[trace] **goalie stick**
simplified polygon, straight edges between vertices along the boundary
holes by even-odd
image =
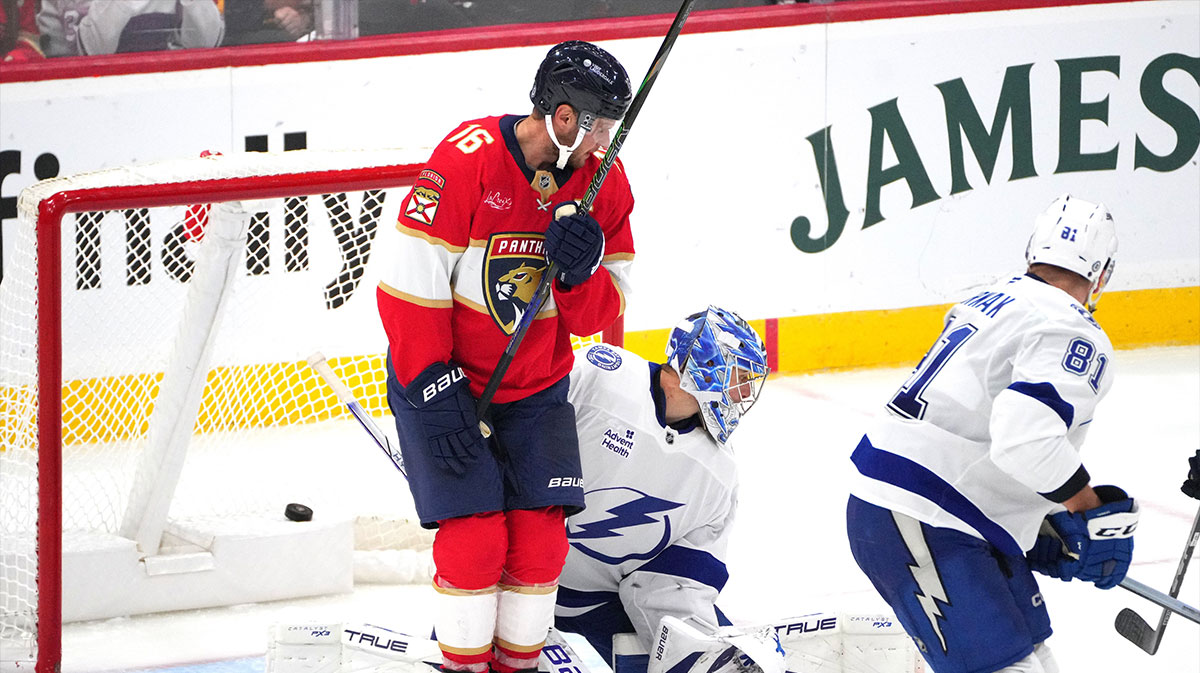
[[[1152,628],[1140,615],[1130,608],[1123,609],[1118,613],[1114,625],[1118,633],[1152,656],[1156,653],[1162,640],[1166,625],[1172,612],[1178,612],[1185,617],[1200,624],[1200,612],[1192,608],[1190,614],[1177,606],[1166,605],[1138,590],[1149,588],[1127,577],[1122,581],[1121,586],[1164,607],[1156,628]],[[1178,596],[1185,572],[1200,537],[1200,510],[1198,510],[1193,522],[1185,548],[1176,570],[1169,592],[1169,598],[1173,599]],[[1180,603],[1183,608],[1191,607]]]
[[[688,17],[694,0],[683,1],[648,71],[632,101],[579,205],[579,212],[587,213],[616,158],[636,118]],[[557,265],[552,261],[542,275],[537,288],[503,352],[477,403],[477,415],[481,432],[485,438],[491,436],[491,429],[484,417],[500,384],[531,324],[549,295],[553,278],[557,275]]]
[[[398,446],[394,446],[389,439],[375,423],[350,390],[332,370],[323,354],[319,352],[315,352],[306,359],[308,363],[334,392],[339,399],[349,410],[364,429],[368,433],[407,480],[407,475],[404,465],[403,458]]]

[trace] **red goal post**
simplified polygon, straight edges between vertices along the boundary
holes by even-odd
[[[387,260],[371,250],[394,231],[395,213],[428,152],[395,151],[254,153],[161,162],[46,180],[21,192],[17,224],[8,230],[0,299],[0,487],[4,505],[0,544],[0,665],[36,663],[39,673],[57,670],[63,621],[264,600],[348,589],[345,559],[316,559],[304,550],[334,548],[361,530],[320,516],[347,499],[308,478],[359,458],[381,459],[369,445],[341,449],[342,436],[321,428],[350,423],[348,413],[303,361],[319,348],[369,411],[382,415],[386,405],[379,327],[374,312],[374,266]],[[318,504],[312,526],[300,529],[282,519],[282,503],[303,498]],[[307,566],[328,566],[328,582],[286,581],[288,557],[302,557]],[[259,594],[227,594],[230,573],[261,573]],[[623,337],[619,320],[603,339],[619,345]],[[295,464],[298,455],[319,464],[306,470]],[[370,462],[371,478],[393,480]],[[336,466],[323,466],[336,446]],[[230,550],[247,538],[256,546]],[[106,581],[123,595],[107,595]]]

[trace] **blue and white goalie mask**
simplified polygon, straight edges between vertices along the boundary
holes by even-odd
[[[725,444],[743,416],[756,401],[769,371],[764,343],[761,338],[749,324],[733,312],[711,306],[706,311],[689,316],[673,329],[666,348],[668,364],[680,374],[681,388],[699,401],[701,414],[708,432],[721,445]]]

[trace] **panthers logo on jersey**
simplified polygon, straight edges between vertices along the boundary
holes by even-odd
[[[681,508],[683,504],[655,497],[630,487],[610,487],[586,492],[587,509],[569,518],[567,536],[570,545],[585,555],[611,565],[616,565],[629,560],[645,560],[655,557],[672,543],[672,527],[669,512]]]
[[[547,265],[544,255],[544,238],[542,234],[528,233],[505,233],[492,235],[488,242],[483,272],[484,294],[487,299],[489,312],[497,324],[506,335],[512,335],[525,312],[536,291]]]

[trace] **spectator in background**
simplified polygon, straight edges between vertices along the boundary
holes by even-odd
[[[567,2],[560,0],[359,0],[359,34],[363,36],[406,33],[477,26],[527,24],[662,14],[674,14],[680,8],[681,0],[574,0]],[[779,0],[696,0],[694,10],[751,7],[780,4]]]
[[[226,37],[224,44],[229,45],[256,44],[295,41],[311,33],[314,26],[313,0],[224,0],[224,10]]]
[[[36,19],[42,35],[42,46],[48,56],[90,55],[218,46],[222,41],[225,26],[215,0],[42,0],[42,7]]]
[[[0,5],[0,59],[4,62],[22,62],[44,58],[38,42],[36,17],[37,11],[37,0],[1,0]]]
[[[469,27],[479,25],[470,15],[471,11],[463,7],[464,3],[451,0],[358,0],[359,34],[363,36],[393,34]]]

